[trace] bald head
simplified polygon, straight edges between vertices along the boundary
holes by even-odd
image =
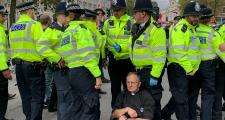
[[[46,13],[47,14],[42,14],[40,17],[40,21],[44,30],[45,29],[52,23],[52,20],[50,16]]]

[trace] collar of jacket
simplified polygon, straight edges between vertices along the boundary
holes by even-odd
[[[31,17],[26,14],[22,14],[22,16],[21,14],[17,22],[31,21],[33,20]]]

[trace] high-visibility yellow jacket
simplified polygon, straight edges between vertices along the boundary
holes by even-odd
[[[196,36],[195,27],[188,23],[186,19],[182,19],[175,25],[170,34],[169,47],[168,59],[169,63],[177,63],[187,72],[185,73],[189,73],[193,71],[197,71],[198,68],[201,61],[200,56],[200,42],[198,38]]]
[[[130,44],[130,57],[132,62],[135,66],[135,67],[139,69],[148,66],[152,65],[152,69],[150,74],[154,77],[159,78],[164,67],[166,59],[166,34],[164,30],[161,26],[157,26],[152,22],[140,36],[135,41],[132,47],[132,44]]]
[[[94,39],[96,46],[97,54],[98,54],[100,53],[103,59],[104,57],[105,59],[105,49],[106,39],[105,41],[106,36],[101,34],[98,29],[95,22],[91,21],[87,20],[89,21],[84,21],[83,23],[93,34]]]
[[[222,57],[221,55],[222,55],[219,49],[219,45],[223,43],[223,41],[220,35],[217,31],[213,30],[215,29],[209,25],[205,24],[201,24],[201,22],[196,29],[196,33],[198,38],[199,38],[200,42],[200,56],[202,61],[215,59],[217,56],[217,54]]]
[[[56,28],[60,28],[60,26],[51,25],[51,26],[47,28],[44,32],[44,33],[40,39],[39,39],[37,43],[37,48],[36,46],[38,53],[39,51],[39,54],[48,59],[49,62],[54,63],[58,63],[61,58],[62,57],[58,54],[57,49],[60,45],[60,42],[63,32],[62,30]]]
[[[105,21],[103,29],[105,31],[106,35],[106,45],[108,48],[113,54],[115,58],[115,59],[119,60],[120,59],[128,59],[129,57],[129,49],[128,44],[130,43],[131,31],[132,20],[131,17],[126,14],[117,19],[115,16],[111,16],[108,20]],[[120,45],[121,49],[121,51],[120,52],[116,52],[116,51],[113,47],[114,44],[116,44]]]
[[[8,61],[7,51],[6,46],[7,42],[7,38],[5,32],[5,28],[3,24],[0,24],[0,37],[1,35],[0,40],[0,71],[4,71],[4,70],[8,69],[7,61]]]
[[[86,27],[78,21],[71,21],[68,28],[65,31],[62,36],[62,38],[60,44],[60,48],[58,49],[59,53],[63,58],[67,64],[68,67],[70,68],[74,68],[82,66],[86,67],[93,75],[93,76],[98,77],[101,75],[101,72],[98,66],[99,60],[99,59],[96,53],[96,47],[95,43],[93,39],[93,35],[91,31]]]
[[[36,44],[37,42],[40,38],[43,32],[41,24],[38,22],[33,20],[32,18],[25,14],[22,14],[19,18],[17,22],[11,26],[9,33],[9,37],[11,50],[11,57],[14,58],[18,58],[27,61],[31,62],[38,61],[42,61],[43,58],[39,55],[36,49]]]

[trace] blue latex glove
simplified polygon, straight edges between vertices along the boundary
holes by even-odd
[[[114,44],[113,47],[114,48],[116,52],[120,52],[121,50],[121,49],[120,45],[116,44]]]
[[[158,80],[154,78],[151,77],[149,80],[150,80],[149,83],[150,86],[154,86],[158,84]]]

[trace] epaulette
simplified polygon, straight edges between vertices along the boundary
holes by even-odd
[[[185,33],[187,30],[187,25],[185,24],[184,23],[181,29],[181,31]]]
[[[157,23],[158,22],[153,22],[154,25],[158,28],[162,27],[161,24]]]
[[[114,26],[114,20],[108,20],[108,22],[110,26]]]
[[[79,24],[80,27],[86,29],[88,28],[84,25],[82,24]]]

